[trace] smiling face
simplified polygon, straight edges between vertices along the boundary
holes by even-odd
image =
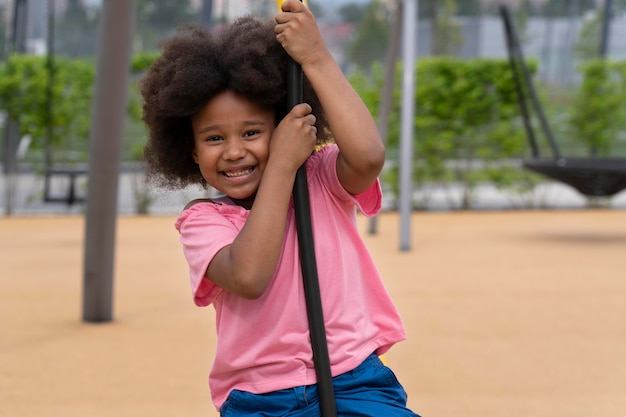
[[[270,139],[275,126],[275,115],[273,110],[266,109],[232,92],[228,91],[213,97],[192,119],[192,126],[194,137],[194,146],[193,157],[207,183],[219,191],[236,200],[248,200],[246,206],[250,206],[257,190],[268,159]]]

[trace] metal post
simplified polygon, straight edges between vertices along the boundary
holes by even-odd
[[[3,167],[5,179],[5,213],[8,217],[13,214],[13,208],[17,178],[16,178],[18,166],[17,159],[17,152],[20,134],[19,130],[19,121],[14,118],[15,115],[7,114],[6,124],[4,132],[3,155]],[[27,0],[16,0],[14,4],[11,38],[11,53],[26,53],[27,9]]]
[[[389,115],[391,111],[394,88],[395,88],[395,77],[396,67],[402,32],[403,10],[403,5],[401,1],[396,6],[395,18],[386,59],[386,65],[383,90],[378,118],[378,128],[382,141],[386,142],[388,133]],[[368,233],[373,235],[377,233],[377,222],[378,214],[370,218]]]
[[[55,0],[48,0],[48,9],[47,22],[48,26],[47,35],[47,46],[46,65],[47,73],[46,98],[46,119],[46,130],[44,151],[46,180],[49,172],[52,166],[52,145],[54,129],[53,124],[53,102],[54,70],[54,42],[55,20]],[[49,182],[46,181],[46,188]]]
[[[610,27],[612,10],[612,0],[605,0],[604,3],[602,29],[601,34],[599,54],[601,58],[605,58],[609,50]]]
[[[103,9],[98,48],[98,62],[96,76],[89,155],[88,182],[88,194],[86,212],[86,225],[83,284],[83,320],[90,322],[112,321],[114,255],[118,183],[122,139],[126,107],[135,5],[135,0],[108,0],[103,2]]]
[[[210,28],[213,26],[213,0],[202,0],[201,17],[201,22],[205,27]]]
[[[413,135],[415,96],[415,63],[417,31],[417,10],[418,0],[404,0],[403,43],[403,65],[401,127],[401,138],[399,162],[400,170],[400,189],[399,202],[401,219],[400,226],[400,251],[407,251],[411,250],[411,232],[410,219],[412,208],[412,199],[413,193],[412,184],[413,162]]]

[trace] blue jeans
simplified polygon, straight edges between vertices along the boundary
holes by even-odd
[[[376,355],[372,354],[363,363],[353,370],[333,378],[337,414],[341,417],[353,416],[366,417],[420,417],[406,407],[407,396],[405,391],[392,371],[382,363]],[[316,385],[309,385],[276,391],[264,394],[254,394],[237,390],[233,390],[221,409],[221,417],[237,417],[241,416],[254,417],[320,417],[320,412],[318,391]]]

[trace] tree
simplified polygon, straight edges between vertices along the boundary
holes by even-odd
[[[429,0],[429,6],[431,25],[431,55],[452,55],[463,42],[460,30],[460,25],[452,20],[458,11],[458,6],[455,0]]]
[[[574,46],[574,55],[577,60],[584,61],[597,58],[599,55],[600,33],[602,17],[602,13],[591,12],[585,16],[576,42]]]
[[[32,136],[34,148],[43,148],[47,124],[46,91],[48,81],[45,57],[12,54],[0,69],[0,109],[7,112],[9,118],[18,123],[20,134]],[[52,90],[52,133],[51,142],[61,148],[69,151],[78,149],[77,144],[86,142],[90,126],[92,89],[95,71],[92,64],[82,60],[70,60],[58,57],[54,61],[55,80]]]
[[[340,7],[339,12],[341,16],[343,21],[347,23],[357,24],[362,21],[367,10],[367,6],[362,4],[356,3],[349,3]]]
[[[378,0],[373,0],[366,8],[356,28],[356,35],[347,52],[348,59],[360,69],[368,70],[374,61],[383,61],[388,44],[390,21],[390,14],[386,6]],[[354,7],[350,11],[355,12]]]
[[[480,1],[472,0],[458,0],[457,3],[458,10],[457,13],[460,16],[479,16],[482,10],[482,6]]]
[[[190,0],[138,0],[136,12],[136,36],[141,50],[155,50],[159,41],[175,31],[176,27],[188,23],[194,22],[199,20],[194,12]]]
[[[67,4],[67,8],[65,12],[58,20],[55,24],[55,40],[54,53],[68,57],[80,57],[91,56],[95,54],[98,32],[98,27],[99,13],[90,13],[80,0],[69,0]]]
[[[546,16],[557,17],[569,17],[572,6],[577,10],[578,15],[584,14],[586,12],[595,8],[595,0],[573,0],[569,1],[557,0],[549,0],[541,6],[539,13]]]

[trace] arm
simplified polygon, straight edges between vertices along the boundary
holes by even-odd
[[[304,162],[314,149],[316,135],[315,118],[310,112],[311,108],[306,104],[300,104],[291,111],[273,132],[270,142],[269,155],[252,208],[245,224],[232,244],[221,249],[214,257],[207,270],[206,277],[228,291],[249,299],[257,298],[262,295],[274,274],[281,252],[286,225],[287,213],[297,170]]]
[[[385,150],[375,122],[364,103],[350,84],[326,47],[314,18],[310,11],[298,0],[286,0],[282,5],[283,12],[276,16],[277,25],[275,30],[279,41],[296,62],[300,63],[304,73],[314,89],[324,109],[334,138],[340,150],[337,166],[338,177],[344,188],[352,194],[357,194],[366,190],[380,173],[385,160]]]

